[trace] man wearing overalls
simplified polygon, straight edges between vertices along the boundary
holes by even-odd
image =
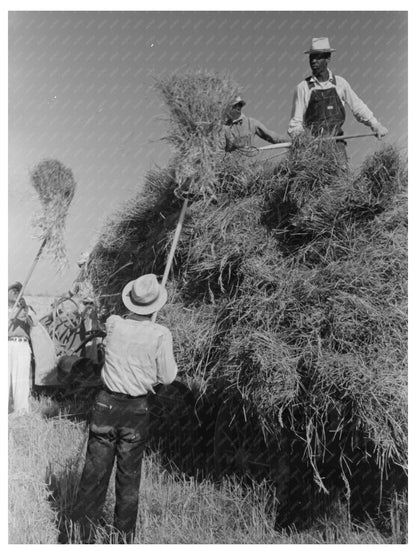
[[[309,62],[313,74],[297,85],[294,95],[291,117],[288,130],[288,134],[293,137],[308,131],[314,136],[343,136],[342,127],[345,121],[345,103],[349,106],[354,116],[358,121],[371,128],[379,140],[387,134],[388,130],[380,124],[366,105],[357,95],[346,80],[339,76],[335,76],[327,67],[332,53],[336,50],[331,48],[328,38],[313,38],[311,48],[303,53],[309,54]],[[339,140],[335,143],[339,154],[339,161],[341,166],[347,166],[347,157],[345,145],[345,141]]]
[[[224,127],[223,146],[227,152],[252,148],[255,136],[273,144],[283,142],[286,140],[281,138],[274,132],[268,129],[259,121],[254,118],[246,116],[241,112],[246,103],[239,95],[232,102],[229,106],[226,114],[226,118]]]

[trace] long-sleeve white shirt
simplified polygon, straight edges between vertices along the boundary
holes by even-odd
[[[374,129],[379,123],[365,103],[359,98],[345,79],[336,74],[336,89],[339,97],[343,104],[347,104],[350,108],[355,118],[361,123]],[[294,94],[291,117],[288,129],[288,134],[292,137],[304,131],[304,116],[310,100],[312,89],[310,89],[305,79],[296,86]],[[319,82],[316,78],[312,76],[316,88],[328,89],[334,86],[330,79],[334,76],[329,70],[329,79],[325,82]]]
[[[159,383],[168,384],[173,382],[177,374],[177,366],[174,358],[171,332],[165,327],[152,321],[148,318],[135,315],[124,319],[119,316],[113,315],[106,320],[105,360],[101,375],[104,385],[112,391],[135,396],[144,395],[153,390],[153,386]]]

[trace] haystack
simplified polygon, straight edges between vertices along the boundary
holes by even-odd
[[[188,194],[190,201],[169,281],[170,302],[158,319],[172,329],[178,363],[185,382],[202,393],[217,383],[226,383],[229,393],[237,391],[248,409],[255,412],[266,438],[276,438],[289,429],[302,447],[296,451],[313,472],[315,482],[323,492],[341,483],[348,495],[352,473],[364,460],[373,462],[383,480],[393,467],[407,469],[407,376],[406,365],[407,301],[406,288],[407,240],[406,167],[398,152],[389,145],[368,158],[357,172],[341,172],[331,144],[306,141],[293,145],[285,158],[278,163],[219,151],[221,116],[230,96],[239,88],[229,80],[205,73],[172,76],[161,81],[158,86],[170,111],[170,139],[176,151],[167,169],[155,169],[147,175],[142,192],[109,219],[93,252],[90,264],[91,277],[109,312],[123,310],[118,295],[124,282],[149,271],[161,275],[184,195]]]

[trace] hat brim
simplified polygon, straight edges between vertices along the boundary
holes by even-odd
[[[149,304],[145,305],[139,305],[134,303],[131,298],[130,295],[133,285],[136,280],[132,280],[123,288],[122,295],[122,300],[125,306],[132,312],[139,315],[147,315],[156,312],[162,308],[165,304],[167,300],[167,291],[164,287],[160,286],[158,298],[153,302]]]
[[[246,104],[247,103],[243,100],[241,100],[241,101],[233,103],[232,105],[231,103],[231,107],[239,106],[244,107]]]
[[[17,281],[8,286],[8,291],[13,290],[17,290],[19,293],[23,287],[22,283],[21,283]]]
[[[312,50],[304,51],[304,54],[321,53],[331,53],[336,51],[336,49],[331,48],[329,49],[316,49]]]

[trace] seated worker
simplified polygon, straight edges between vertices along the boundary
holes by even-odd
[[[177,374],[177,366],[174,358],[171,332],[165,327],[151,321],[152,314],[163,307],[167,299],[167,290],[158,283],[155,274],[147,274],[127,283],[122,292],[122,300],[129,313],[124,317],[112,314],[106,322],[105,362],[101,372],[102,388],[95,401],[90,422],[90,429],[85,464],[72,517],[73,522],[80,522],[82,542],[93,543],[93,529],[100,517],[106,497],[106,493],[114,462],[117,458],[115,496],[114,527],[128,543],[133,543],[136,527],[142,458],[149,431],[148,397],[157,383],[168,384],[173,382]]]
[[[269,130],[260,122],[254,118],[245,116],[242,112],[242,107],[247,104],[239,95],[229,106],[225,115],[226,117],[221,144],[225,151],[230,152],[238,149],[242,149],[252,147],[255,135],[270,143],[275,144],[286,141],[280,137],[274,132]]]
[[[22,414],[29,411],[29,401],[31,386],[31,368],[32,352],[30,342],[30,333],[31,327],[37,324],[37,320],[33,308],[27,305],[25,299],[21,297],[18,304],[13,311],[14,306],[22,287],[21,282],[15,282],[8,287],[8,313],[9,317],[8,328],[8,361],[9,383],[9,400],[10,404],[9,411]]]
[[[345,79],[332,73],[327,66],[335,49],[331,48],[327,37],[313,38],[311,48],[303,53],[309,54],[309,63],[313,74],[297,85],[294,93],[292,111],[288,129],[288,134],[293,137],[308,131],[314,136],[339,136],[343,135],[342,127],[345,121],[346,115],[344,105],[348,105],[357,121],[371,128],[380,140],[389,131],[380,124],[366,105],[357,95]],[[340,163],[347,164],[346,142],[339,139],[336,143],[339,154]]]

